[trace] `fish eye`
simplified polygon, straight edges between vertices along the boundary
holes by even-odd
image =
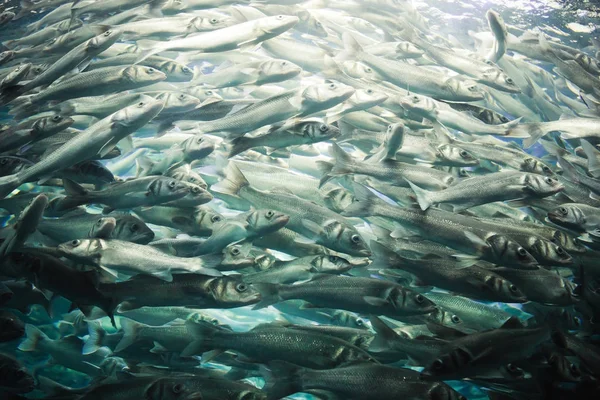
[[[329,86],[330,89],[335,89],[336,87],[337,86],[333,83],[332,82]]]
[[[545,182],[548,184],[553,184],[554,182],[554,180],[553,179],[548,177],[549,178],[545,178]]]
[[[473,85],[474,86],[469,86],[467,89],[470,91],[476,91],[477,89],[477,87]]]
[[[236,256],[240,254],[240,250],[239,249],[234,247],[233,249],[232,247],[231,254],[235,256]]]
[[[366,92],[368,94],[372,94],[373,92],[373,90],[371,89],[367,89]]]
[[[333,262],[337,262],[338,258],[337,256],[329,256],[328,258],[330,262],[335,263]]]
[[[556,250],[557,254],[562,255],[566,254],[565,253],[565,252],[562,247],[557,247]]]
[[[173,181],[169,181],[168,186],[169,188],[174,189],[176,185],[176,183],[173,179]]]
[[[316,21],[315,25],[319,27],[323,26],[321,25],[323,24],[318,21]]]
[[[568,214],[568,210],[564,207],[559,207],[558,212],[559,210],[559,213],[563,215],[567,215]]]
[[[192,192],[192,193],[196,194],[200,193],[200,187],[196,186],[193,186],[191,190]]]
[[[452,315],[451,317],[451,321],[456,324],[458,324],[460,322],[460,318],[456,315]]]
[[[182,72],[186,74],[191,74],[192,72],[193,71],[189,68],[185,66],[181,68]]]
[[[138,102],[138,107],[141,108],[145,106],[145,103],[144,102],[140,102],[139,104]]]
[[[463,151],[460,151],[459,155],[463,158],[468,158],[468,154],[465,150],[461,150]]]
[[[236,285],[236,289],[238,292],[242,292],[246,291],[248,287],[247,286],[245,283],[240,283]]]
[[[523,247],[519,247],[517,250],[517,254],[522,257],[525,257],[527,255],[527,251]]]
[[[4,158],[3,157],[0,161],[0,164],[5,165],[8,163],[8,159]]]
[[[105,32],[104,35],[106,37],[110,36],[112,33],[113,32],[109,30]]]
[[[514,293],[515,293],[519,290],[518,289],[515,285],[511,284],[509,287],[509,290]]]
[[[415,301],[419,304],[423,303],[425,300],[425,299],[421,294],[417,294],[415,297]]]
[[[211,96],[215,93],[211,90],[209,90],[205,92],[207,94],[205,95]]]
[[[52,120],[56,122],[60,121],[63,118],[59,115],[56,115],[52,117]]]
[[[517,367],[514,364],[510,363],[506,365],[506,367],[509,372],[515,372],[517,371]]]
[[[365,70],[367,73],[371,73],[372,71],[373,70],[369,67],[366,67]]]
[[[355,324],[358,326],[364,326],[364,322],[361,318],[357,318],[355,321]]]
[[[139,230],[139,225],[135,223],[130,226],[130,230],[133,232],[135,232]]]
[[[513,82],[512,78],[507,78],[506,81],[506,83],[511,84],[511,85],[514,84],[514,80]]]
[[[184,388],[184,386],[183,385],[178,383],[178,384],[173,385],[172,389],[173,393],[177,394],[182,392]]]
[[[489,61],[491,60],[486,60],[485,63],[489,65],[493,65],[493,62]]]
[[[440,359],[436,359],[432,364],[433,369],[436,370],[441,370],[443,368],[444,364],[442,360]]]
[[[274,212],[270,210],[268,211],[267,211],[265,215],[267,219],[268,218],[269,219],[273,217],[274,216]]]
[[[198,137],[196,140],[196,144],[197,142],[198,144],[203,142],[203,138],[202,137]]]
[[[286,66],[288,64],[287,61],[283,61],[282,63],[281,61],[281,66]]]
[[[281,20],[285,17],[282,15],[278,15],[276,18],[280,20]]]
[[[215,223],[221,221],[221,217],[218,215],[213,215],[211,218],[211,222]]]
[[[417,96],[413,96],[412,98],[413,102],[418,103],[420,100],[421,99]]]
[[[356,244],[361,242],[361,239],[359,235],[355,234],[351,236],[351,241]]]
[[[155,70],[152,68],[147,68],[146,71],[148,74],[153,74]]]
[[[211,18],[210,23],[215,24],[219,21],[218,20],[217,18]]]
[[[328,127],[326,124],[322,124],[319,126],[319,130],[322,132],[324,132],[328,131],[329,128]]]
[[[570,365],[569,369],[572,374],[572,375],[576,377],[580,375],[580,372],[578,368],[575,364],[570,364]]]
[[[543,172],[547,173],[551,173],[552,172],[550,168],[547,166],[543,166],[542,168]]]
[[[97,220],[96,225],[101,225],[103,223],[103,219],[101,218]]]
[[[71,246],[76,247],[80,245],[81,241],[77,239],[70,241]]]
[[[185,94],[181,94],[177,97],[181,100],[183,100],[187,97],[186,96]]]

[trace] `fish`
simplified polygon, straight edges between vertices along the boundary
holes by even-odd
[[[4,354],[0,354],[0,365],[2,365],[4,373],[3,372],[0,387],[5,392],[18,394],[31,392],[34,388],[34,380],[32,376],[22,365],[19,361],[8,355]]]

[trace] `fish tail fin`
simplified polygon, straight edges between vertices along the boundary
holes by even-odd
[[[353,35],[347,32],[343,32],[342,36],[344,51],[339,54],[337,58],[342,60],[357,59],[363,51],[363,49],[356,39],[355,39]]]
[[[557,155],[557,158],[559,166],[563,169],[565,173],[573,182],[577,183],[581,183],[579,174],[575,166],[560,155]]]
[[[214,254],[207,254],[209,255],[204,255],[200,258],[198,258],[199,262],[199,268],[194,272],[201,274],[211,276],[215,276],[217,277],[222,276],[221,272],[214,268],[221,264],[222,260],[222,256]]]
[[[366,187],[358,184],[354,184],[354,192],[355,196],[358,201],[351,203],[342,213],[342,215],[350,217],[354,217],[367,216],[374,215],[374,209],[377,204],[383,200],[380,199]]]
[[[34,6],[34,2],[30,0],[21,0],[20,3],[20,10],[15,16],[13,19],[15,21],[27,15]]]
[[[373,253],[373,265],[382,265],[389,269],[391,265],[396,264],[399,257],[389,246],[388,243],[390,242],[389,238],[384,238],[383,240],[379,239],[376,241],[372,240],[370,243],[370,247]]]
[[[76,114],[76,110],[74,105],[72,103],[68,102],[62,102],[58,104],[57,104],[52,107],[53,110],[58,111],[61,115],[66,116],[72,115]]]
[[[231,148],[229,152],[227,157],[230,158],[243,152],[251,148],[251,140],[246,137],[242,136],[240,137],[234,138],[231,142]]]
[[[297,392],[303,391],[302,390],[300,375],[303,369],[303,368],[287,362],[277,360],[269,363],[268,368],[264,366],[260,367],[260,372],[266,382],[264,389],[267,393],[267,399],[280,399]]]
[[[136,159],[136,177],[140,177],[148,175],[151,173],[153,168],[155,164],[148,156],[142,155],[137,158]]]
[[[581,139],[580,141],[583,150],[587,158],[588,166],[588,172],[594,177],[600,177],[600,153],[597,148],[585,139]]]
[[[196,321],[188,320],[185,324],[189,333],[195,338],[181,353],[182,358],[203,353],[206,349],[211,347],[211,344],[216,333],[221,329],[205,321]]]
[[[89,336],[87,340],[84,344],[82,350],[82,354],[85,355],[92,354],[102,347],[103,342],[106,332],[102,327],[100,323],[96,321],[89,321],[88,324],[88,330]]]
[[[14,174],[15,175],[9,175],[4,177],[0,177],[0,199],[4,198],[10,194],[10,193],[21,185],[18,175]]]
[[[26,338],[17,348],[22,351],[29,352],[36,351],[38,347],[40,341],[44,340],[49,339],[48,336],[39,329],[33,325],[27,324],[25,328]]]
[[[261,300],[253,308],[254,310],[261,309],[284,300],[281,296],[280,291],[281,285],[271,283],[261,282],[253,283],[253,287],[261,294]]]
[[[142,50],[140,55],[135,62],[135,64],[142,64],[146,59],[163,51],[161,44],[162,43],[158,41],[148,40],[140,40],[136,42],[138,47]]]
[[[124,318],[121,318],[120,321],[121,327],[124,333],[122,338],[115,348],[113,352],[117,353],[127,348],[133,344],[138,340],[139,332],[144,325],[133,320]]]
[[[421,188],[407,179],[406,180],[415,194],[416,198],[421,210],[425,211],[434,203],[432,197],[433,192]]]
[[[320,188],[334,177],[334,176],[330,174],[334,167],[334,164],[326,161],[316,161],[317,168],[318,168],[322,175],[322,176],[319,183],[319,188]]]
[[[244,187],[249,186],[249,182],[239,168],[233,163],[229,163],[224,171],[225,175],[225,179],[214,185],[211,189],[217,192],[239,198],[239,194],[240,190]]]
[[[8,104],[12,102],[24,93],[25,93],[24,85],[17,85],[4,88],[0,94],[0,105],[4,105]]]
[[[348,174],[352,172],[351,164],[354,162],[353,158],[348,154],[338,145],[334,143],[331,147],[331,154],[335,161],[332,168],[327,173],[328,175],[333,176],[339,176]]]
[[[398,336],[394,330],[384,323],[381,319],[376,316],[372,316],[368,318],[371,322],[372,326],[376,333],[375,337],[369,346],[369,350],[375,352],[382,352],[390,349],[390,343],[398,337]]]
[[[518,125],[509,127],[505,132],[505,136],[516,138],[524,138],[523,145],[526,149],[530,147],[539,139],[544,136],[548,133],[543,129],[543,125],[540,123],[528,123],[526,124],[518,124]]]
[[[66,192],[66,196],[60,199],[54,208],[58,211],[63,211],[74,208],[84,203],[85,201],[84,199],[88,192],[82,186],[75,182],[69,179],[65,178],[63,180],[63,186]]]

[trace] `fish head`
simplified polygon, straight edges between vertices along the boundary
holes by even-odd
[[[197,135],[187,139],[182,143],[181,147],[183,148],[186,159],[194,160],[198,160],[206,157],[212,153],[215,149],[215,143],[207,137],[203,135]]]
[[[457,146],[450,144],[444,144],[437,147],[437,152],[441,159],[445,161],[446,163],[457,166],[475,166],[479,164],[479,159],[475,155],[468,151]]]
[[[551,241],[565,250],[570,253],[584,253],[587,251],[586,247],[579,243],[576,238],[561,230],[556,230],[553,235]]]
[[[241,276],[230,275],[227,276],[216,278],[211,282],[211,292],[216,301],[222,304],[233,305],[247,305],[255,303],[259,301],[261,297],[260,293],[250,284],[244,282]]]
[[[349,76],[353,78],[360,79],[364,79],[372,81],[376,80],[377,76],[376,72],[374,72],[372,68],[359,61],[347,60],[340,63],[339,65],[344,73]]]
[[[266,17],[255,20],[255,29],[257,33],[261,37],[266,36],[264,37],[271,38],[277,36],[287,31],[293,27],[299,22],[299,18],[295,16],[283,15],[274,16]]]
[[[0,176],[6,176],[17,172],[26,167],[33,165],[29,160],[22,158],[10,156],[0,156]]]
[[[50,117],[45,117],[40,119],[35,122],[32,128],[33,132],[37,135],[44,136],[42,135],[46,134],[53,132],[57,132],[65,129],[69,127],[74,124],[74,119],[69,117],[62,116],[62,115],[57,114]]]
[[[448,385],[442,382],[435,382],[429,390],[427,400],[466,400],[466,397],[465,397]]]
[[[326,224],[323,228],[325,237],[323,239],[327,242],[326,246],[333,250],[343,253],[355,256],[361,256],[368,257],[373,255],[366,242],[356,229],[352,225],[340,223],[336,221],[334,221]]]
[[[204,189],[208,188],[207,184],[202,177],[198,173],[191,169],[191,166],[188,164],[181,164],[173,168],[169,168],[164,174],[165,176],[169,176],[182,181],[193,183],[198,185]]]
[[[160,82],[166,79],[167,75],[163,72],[151,67],[140,65],[134,65],[126,67],[122,70],[122,77],[125,81],[133,83],[145,83],[150,84]]]
[[[474,81],[468,80],[462,80],[452,77],[447,79],[445,83],[448,90],[452,95],[456,97],[456,100],[473,101],[480,100],[484,99],[484,93],[480,86]]]
[[[325,203],[327,207],[337,212],[341,212],[347,208],[348,206],[356,201],[356,199],[353,193],[344,188],[340,187],[331,190],[325,194],[323,198]]]
[[[173,60],[169,60],[162,63],[158,66],[158,70],[164,74],[168,77],[169,82],[188,82],[193,79],[194,75],[194,71],[192,69],[181,63]]]
[[[186,196],[190,193],[190,186],[187,184],[176,179],[159,176],[150,182],[146,196],[153,196],[166,202],[180,199]]]
[[[545,176],[536,174],[525,174],[522,178],[522,182],[526,190],[531,193],[538,196],[546,196],[557,193],[564,190],[564,186],[556,179],[549,176]]]
[[[200,17],[200,16],[192,18],[189,24],[188,28],[190,33],[197,32],[202,32],[225,28],[236,24],[235,19],[230,16],[214,13],[212,15],[204,17]]]
[[[67,257],[77,260],[83,261],[84,260],[88,261],[91,259],[95,259],[99,257],[102,250],[106,248],[105,240],[99,239],[90,238],[86,239],[75,239],[58,245],[58,251]]]
[[[0,24],[3,24],[8,22],[9,21],[13,20],[13,18],[17,15],[14,13],[9,11],[5,11],[0,14]]]
[[[425,379],[434,378],[449,378],[456,375],[456,373],[469,364],[472,360],[472,356],[468,350],[461,346],[454,348],[447,353],[442,353],[434,360],[427,364],[421,374]]]
[[[486,239],[494,257],[498,262],[498,264],[505,265],[516,266],[527,269],[535,268],[538,264],[537,260],[521,245],[507,236],[496,234]]]
[[[550,241],[534,236],[532,236],[530,240],[530,248],[532,248],[536,258],[552,262],[553,264],[568,265],[573,263],[573,259],[565,249]]]
[[[301,122],[291,129],[296,132],[300,135],[313,141],[318,142],[330,139],[335,137],[340,134],[340,130],[336,126],[332,125],[316,120],[307,121]]]
[[[412,43],[407,41],[401,41],[395,43],[396,55],[400,55],[405,57],[414,58],[422,56],[424,52]]]
[[[155,98],[158,99],[163,100],[165,109],[166,108],[171,112],[183,112],[190,111],[195,108],[200,104],[200,100],[197,98],[186,93],[180,92],[171,93],[165,92]]]
[[[547,213],[548,219],[555,224],[578,231],[583,231],[586,220],[585,213],[576,205],[570,204],[564,204],[555,208]]]
[[[556,351],[553,351],[547,358],[548,365],[552,367],[553,371],[556,375],[563,382],[577,382],[581,381],[583,375],[581,371],[576,364],[572,363],[563,355]]]
[[[206,231],[209,236],[215,225],[224,220],[223,215],[209,208],[197,207],[194,212],[194,221],[195,227],[193,228],[197,231]]]
[[[339,273],[344,272],[350,270],[353,266],[349,261],[341,257],[333,255],[317,255],[312,259],[311,264],[314,269],[319,272],[326,273]]]
[[[290,79],[298,75],[302,72],[302,68],[291,62],[286,60],[280,60],[271,60],[265,61],[260,63],[258,67],[259,81],[263,81],[269,78],[272,80],[285,80]]]
[[[189,191],[186,196],[192,204],[197,205],[204,204],[210,202],[213,198],[212,194],[198,185],[191,183],[183,181],[178,181],[180,182],[188,187]]]
[[[330,314],[331,320],[331,324],[338,326],[342,326],[347,327],[368,330],[368,321],[352,313],[347,312],[342,310],[335,310]]]
[[[115,178],[113,174],[105,165],[100,162],[96,160],[89,161],[77,164],[67,170],[70,172],[75,174],[83,180],[84,179],[93,180],[95,184],[105,184],[110,183],[115,181]]]
[[[364,109],[370,108],[375,106],[387,100],[388,96],[384,93],[380,91],[374,90],[370,88],[366,89],[357,89],[354,94],[349,100],[355,107],[359,106]]]
[[[12,70],[4,79],[4,81],[12,81],[14,80],[19,81],[25,77],[29,72],[33,64],[29,63],[23,63]]]
[[[161,8],[161,11],[166,15],[172,14],[176,14],[184,10],[188,7],[188,1],[186,0],[167,0]]]
[[[143,126],[150,120],[160,113],[163,108],[163,102],[146,95],[142,95],[137,103],[123,109],[114,114],[111,119],[113,126],[117,125],[119,126],[128,127]],[[149,67],[142,67],[142,69],[149,69],[163,75],[165,75]]]
[[[408,111],[413,112],[421,116],[428,117],[433,117],[437,108],[435,102],[429,97],[416,94],[411,94],[411,95],[403,97],[399,100],[401,107]]]
[[[427,314],[436,311],[436,305],[430,300],[421,294],[406,288],[398,287],[394,287],[388,294],[388,300],[400,314]]]
[[[299,18],[299,22],[296,30],[318,37],[324,38],[328,36],[328,33],[321,22],[316,18],[307,10],[302,10],[295,13],[298,18]]]
[[[463,325],[463,321],[460,316],[452,312],[446,311],[438,307],[429,315],[435,322],[440,324],[446,326],[462,331]]]
[[[484,279],[485,284],[490,290],[503,298],[506,302],[511,303],[522,303],[528,300],[525,295],[518,287],[508,280],[503,278],[496,274],[488,274]]]
[[[112,233],[116,227],[116,219],[113,217],[104,216],[100,216],[92,226],[87,236],[91,238],[96,238],[99,233],[103,233],[102,237],[109,237]],[[113,227],[107,232],[107,230],[111,226]],[[104,236],[104,233],[107,233],[107,235],[108,236]],[[109,226],[107,227],[107,223]]]
[[[260,209],[258,210],[251,210],[248,214],[246,220],[249,225],[249,230],[260,236],[275,232],[285,226],[289,222],[290,218],[288,215],[272,209]]]
[[[146,244],[150,242],[154,239],[155,234],[141,219],[136,216],[130,215],[115,215],[116,220],[116,226],[111,235],[111,238],[130,242],[138,244]]]
[[[513,79],[508,76],[499,68],[494,66],[490,66],[490,68],[487,68],[483,71],[482,75],[490,86],[505,92],[518,94],[522,92],[516,84]]]
[[[122,33],[123,32],[117,29],[112,28],[107,30],[99,35],[92,38],[87,41],[86,49],[106,49],[111,46],[118,41]]]
[[[13,58],[16,52],[9,50],[6,51],[0,53],[0,64],[7,62]]]
[[[521,167],[521,170],[525,172],[529,172],[542,175],[549,176],[555,175],[551,168],[542,162],[532,157],[528,157],[523,160]]]
[[[223,258],[220,265],[231,267],[234,269],[241,268],[250,267],[255,265],[255,257],[250,255],[250,250],[252,247],[251,243],[247,243],[239,244],[229,244],[222,252]]]
[[[349,86],[336,82],[330,81],[326,83],[311,85],[304,90],[302,94],[303,103],[307,103],[310,105],[320,105],[323,107],[331,107],[348,99],[354,94],[355,89]]]
[[[190,397],[193,393],[197,393],[193,389],[192,385],[188,384],[185,379],[166,377],[168,378],[157,378],[152,384],[148,386],[142,398],[150,400],[175,400],[192,399],[195,397]]]
[[[27,393],[32,391],[35,387],[34,379],[24,367],[20,365],[18,361],[6,355],[2,355],[0,362],[0,387],[10,393]]]

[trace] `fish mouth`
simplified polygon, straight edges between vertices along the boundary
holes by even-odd
[[[196,392],[189,394],[182,399],[184,400],[202,400],[203,398],[203,396],[201,392]]]
[[[286,225],[290,221],[290,217],[286,215],[284,216],[276,217],[275,224],[282,227]]]

